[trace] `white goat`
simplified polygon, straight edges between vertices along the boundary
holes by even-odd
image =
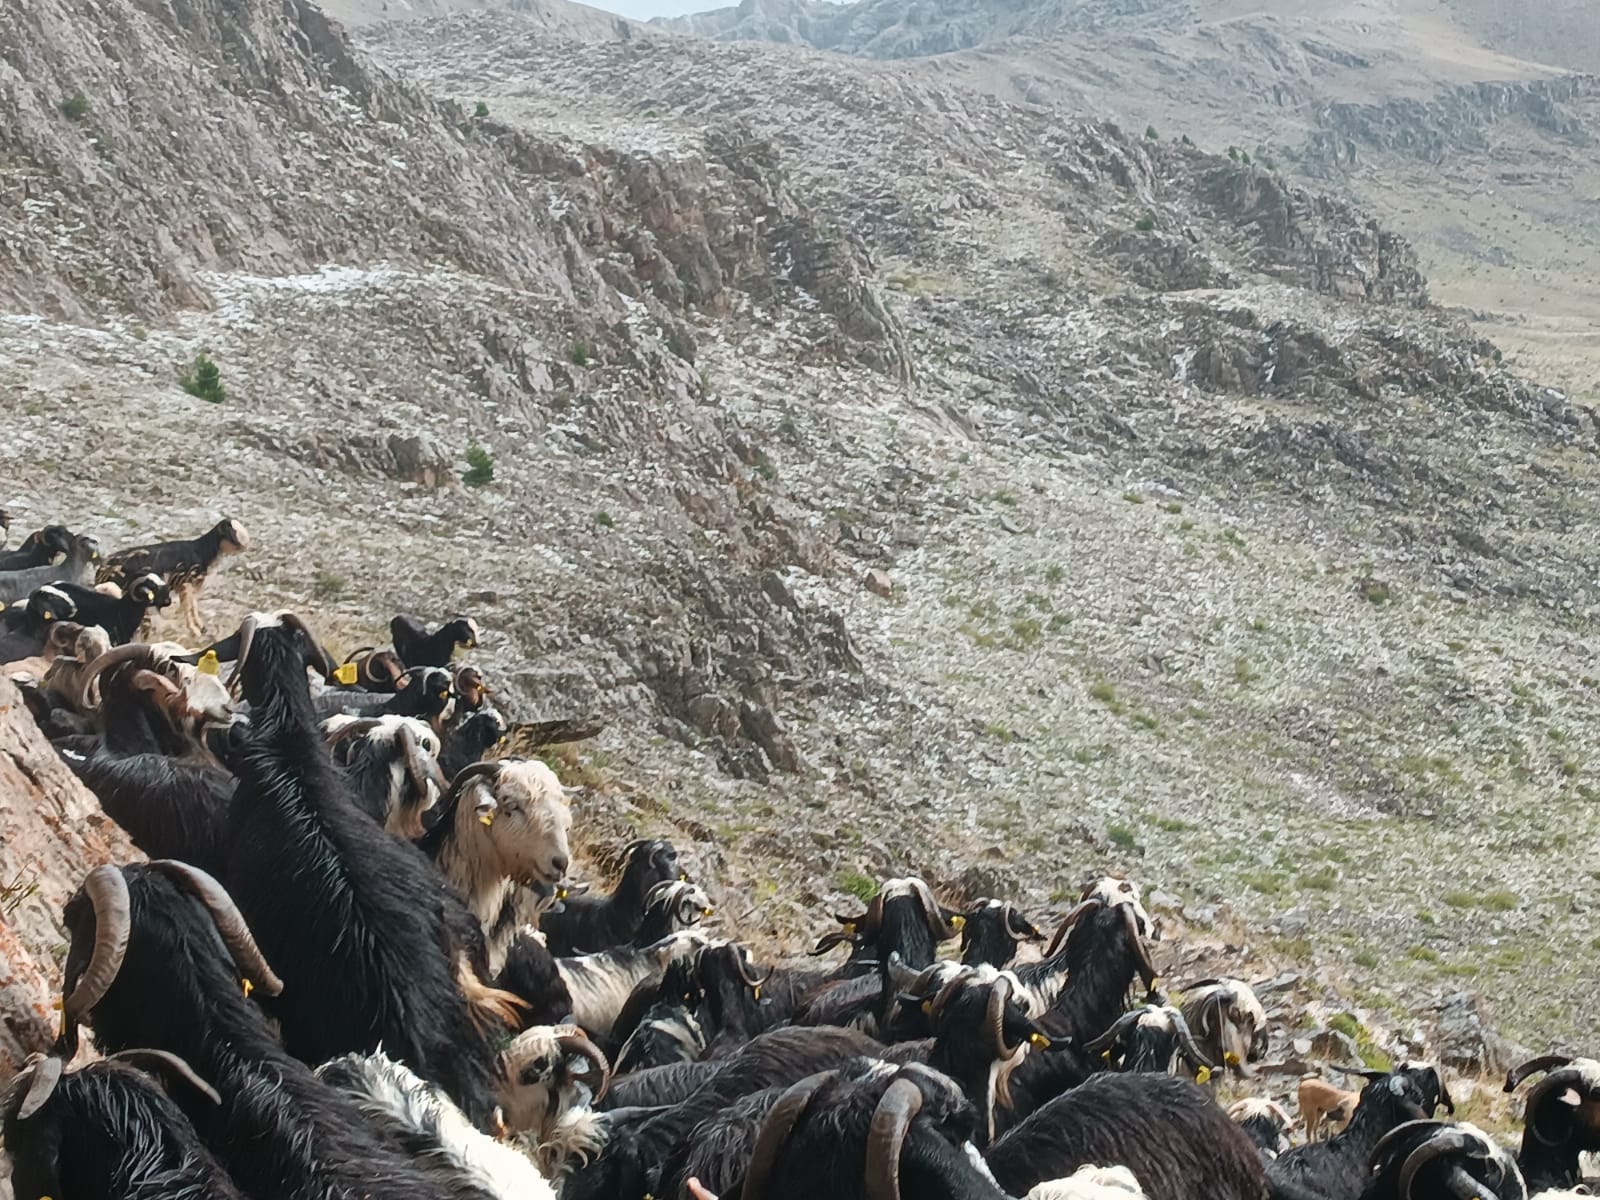
[[[708,938],[696,932],[683,931],[645,948],[624,947],[594,954],[556,959],[557,967],[571,994],[575,1022],[594,1036],[607,1038],[634,988],[650,980],[659,980],[673,960],[690,958],[710,943]]]

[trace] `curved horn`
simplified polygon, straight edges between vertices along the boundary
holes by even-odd
[[[19,1072],[19,1080],[26,1077],[27,1085],[16,1114],[18,1120],[27,1120],[40,1110],[52,1095],[62,1076],[64,1064],[60,1058],[52,1055],[41,1059]]]
[[[117,665],[137,660],[147,667],[154,665],[155,659],[151,647],[144,643],[132,643],[115,647],[93,660],[85,669],[79,681],[78,693],[74,700],[79,711],[87,713],[97,710],[98,705],[93,699],[93,689],[100,676]]]
[[[137,1067],[153,1067],[163,1071],[168,1071],[191,1086],[215,1105],[221,1105],[221,1097],[213,1087],[199,1076],[183,1058],[169,1052],[157,1049],[141,1048],[124,1050],[108,1056],[106,1061],[125,1062]]]
[[[592,1064],[601,1077],[599,1087],[593,1090],[592,1102],[597,1102],[606,1095],[611,1078],[611,1066],[603,1051],[578,1027],[563,1027],[557,1032],[556,1041],[564,1052],[581,1056]]]
[[[1399,1174],[1398,1189],[1401,1200],[1414,1200],[1413,1191],[1418,1175],[1429,1165],[1445,1155],[1467,1151],[1474,1157],[1483,1158],[1482,1146],[1460,1130],[1446,1126],[1432,1133],[1406,1157]],[[1488,1196],[1490,1200],[1495,1200],[1494,1194],[1481,1188],[1476,1181],[1472,1181],[1476,1189],[1466,1193],[1464,1197]],[[1399,1127],[1415,1129],[1417,1125],[1426,1123],[1413,1122]]]
[[[259,615],[250,612],[242,621],[238,634],[238,643],[235,654],[233,669],[226,684],[230,692],[236,692],[242,685],[242,676],[244,667],[248,659],[260,622]]]
[[[865,1187],[867,1200],[900,1200],[899,1177],[899,1159],[912,1121],[922,1109],[923,1095],[913,1080],[900,1078],[891,1083],[876,1107],[869,1127],[865,1165]]]
[[[733,946],[736,969],[742,981],[750,988],[757,989],[764,985],[771,977],[776,968],[769,967],[766,974],[758,978],[753,975],[751,967],[746,958],[747,952],[743,947]]]
[[[1036,941],[1043,940],[1043,936],[1028,918],[1014,905],[1008,903],[1005,907],[1005,925],[1010,934],[1016,939]]]
[[[1568,1066],[1550,1072],[1529,1092],[1524,1111],[1524,1128],[1545,1145],[1555,1146],[1565,1144],[1570,1134],[1570,1130],[1560,1131],[1548,1130],[1546,1117],[1548,1110],[1546,1102],[1553,1094],[1577,1087],[1581,1098],[1583,1094],[1581,1073],[1578,1069]]]
[[[1071,930],[1082,916],[1089,909],[1102,906],[1103,902],[1097,897],[1090,897],[1079,902],[1066,916],[1059,925],[1047,949],[1044,957],[1053,958]]]
[[[802,1079],[787,1090],[768,1114],[760,1129],[741,1188],[741,1200],[765,1200],[765,1193],[780,1151],[816,1093],[834,1075],[831,1070],[817,1073]]]
[[[1183,1052],[1197,1064],[1212,1070],[1217,1069],[1218,1065],[1210,1060],[1200,1049],[1181,1010],[1175,1007],[1170,1010],[1176,1034]]]
[[[1102,1053],[1115,1043],[1129,1026],[1137,1022],[1143,1014],[1143,1009],[1136,1009],[1123,1015],[1106,1031],[1084,1046],[1085,1053],[1094,1054]]]
[[[1002,974],[991,986],[986,1012],[985,1031],[991,1043],[990,1049],[995,1058],[1005,1059],[1013,1052],[1006,1046],[1004,1032],[1005,1006],[1011,995],[1011,981]]]
[[[931,1001],[928,1011],[930,1022],[936,1026],[940,1020],[948,1003],[967,983],[973,974],[970,970],[962,970],[955,973],[941,985]],[[916,980],[912,982],[910,991],[914,994],[925,973],[919,973]],[[926,974],[932,974],[938,968],[930,968]]]
[[[455,775],[442,799],[437,805],[438,815],[436,828],[454,820],[460,799],[470,784],[479,779],[493,779],[501,773],[502,765],[500,760],[476,762],[460,769]]]
[[[917,895],[922,905],[924,918],[930,934],[936,942],[952,939],[959,930],[944,918],[941,905],[936,900],[929,885],[921,877],[913,877],[911,883],[912,889]]]
[[[1144,983],[1147,991],[1153,987],[1157,973],[1150,959],[1148,950],[1139,931],[1137,918],[1131,905],[1122,905],[1124,922],[1136,954],[1138,972]]]
[[[63,999],[63,1010],[66,1021],[77,1024],[102,1000],[119,974],[131,934],[131,900],[127,882],[119,868],[108,864],[96,868],[85,878],[82,889],[91,902],[95,917],[95,935],[91,958],[70,994]]]
[[[365,737],[374,730],[383,726],[384,722],[378,718],[366,718],[347,721],[330,731],[325,731],[325,741],[331,751],[343,742],[356,737]]]
[[[418,809],[425,809],[447,790],[447,785],[436,759],[431,753],[426,752],[408,722],[400,726],[398,737],[406,773],[412,788],[418,797]]]
[[[149,865],[165,874],[204,905],[236,966],[252,985],[271,997],[282,993],[283,985],[267,963],[249,930],[247,923],[228,893],[216,879],[200,869],[176,860],[159,859],[151,861]]]
[[[1533,1058],[1515,1067],[1508,1072],[1503,1090],[1507,1093],[1513,1092],[1532,1074],[1551,1070],[1569,1065],[1573,1060],[1570,1056],[1552,1054]]]

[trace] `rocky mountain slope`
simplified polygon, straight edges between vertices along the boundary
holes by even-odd
[[[216,580],[206,604],[219,631],[249,608],[297,606],[338,649],[376,641],[391,611],[472,611],[487,630],[482,664],[519,717],[600,713],[609,728],[594,747],[562,754],[588,838],[667,833],[747,930],[788,948],[867,879],[914,869],[950,894],[1003,893],[1042,913],[1106,868],[1144,878],[1166,920],[1232,963],[1295,963],[1304,990],[1395,1032],[1395,1054],[1431,1032],[1435,1008],[1465,985],[1515,1038],[1537,1048],[1580,1027],[1597,980],[1587,915],[1600,898],[1593,862],[1600,685],[1591,675],[1600,525],[1593,482],[1600,426],[1589,406],[1509,370],[1494,344],[1435,306],[1413,247],[1362,209],[1261,164],[1029,102],[957,77],[948,62],[876,62],[752,42],[716,43],[542,12],[419,14],[347,35],[303,0],[159,6],[125,0],[38,3],[0,70],[0,385],[8,396],[0,500],[20,525],[60,516],[118,542],[193,531],[225,511],[247,523],[256,545]],[[219,363],[228,399],[207,405],[176,386],[201,347]],[[456,481],[469,444],[493,455],[494,483],[471,489]]]

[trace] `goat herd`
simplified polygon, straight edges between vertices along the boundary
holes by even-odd
[[[1272,1033],[1260,1002],[1241,980],[1201,980],[1163,997],[1147,949],[1154,932],[1134,882],[1094,880],[1047,939],[1013,904],[987,899],[952,910],[920,878],[888,879],[864,910],[837,918],[814,953],[847,952],[832,969],[757,964],[747,946],[702,932],[713,908],[664,840],[622,847],[614,890],[590,895],[571,878],[569,797],[543,761],[502,756],[506,724],[477,670],[451,664],[478,636],[464,617],[431,631],[408,616],[392,622],[393,645],[336,661],[295,613],[251,614],[232,635],[200,647],[136,640],[155,611],[177,600],[197,641],[204,641],[196,595],[221,556],[247,548],[244,529],[226,520],[201,537],[102,555],[94,539],[49,526],[0,558],[0,657],[42,732],[149,861],[92,868],[68,904],[60,1039],[15,1075],[0,1110],[17,1200],[562,1198],[737,1197],[741,1200],[998,1200],[1013,1196],[1091,1200],[1497,1200],[1581,1193],[1581,1154],[1600,1149],[1600,1062],[1542,1057],[1512,1071],[1508,1091],[1536,1073],[1516,1154],[1472,1125],[1436,1118],[1455,1109],[1439,1071],[1420,1062],[1366,1075],[1357,1095],[1310,1078],[1300,1092],[1312,1139],[1295,1145],[1286,1109],[1264,1098],[1218,1104],[1220,1078],[1254,1079]],[[78,1060],[85,1025],[96,1053]],[[1317,1139],[1324,1114],[1343,1129]],[[939,952],[959,938],[959,962]]]

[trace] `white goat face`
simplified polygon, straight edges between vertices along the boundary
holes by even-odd
[[[1140,886],[1134,881],[1107,876],[1097,881],[1089,891],[1088,895],[1099,899],[1109,908],[1124,905],[1130,906],[1135,916],[1139,932],[1142,937],[1154,937],[1154,924],[1143,906]]]
[[[570,865],[569,835],[573,817],[563,788],[552,770],[541,761],[505,762],[490,791],[486,785],[477,790],[477,816],[487,827],[505,876],[523,884],[553,887],[559,884]]]

